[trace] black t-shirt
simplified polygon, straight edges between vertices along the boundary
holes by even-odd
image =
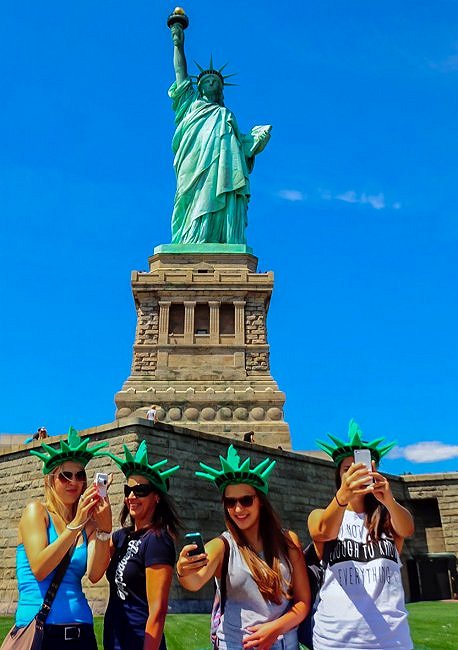
[[[151,530],[135,532],[128,528],[124,528],[115,532],[112,537],[115,550],[106,573],[110,588],[110,596],[104,622],[104,650],[142,650],[148,613],[148,606],[146,590],[146,568],[153,565],[164,564],[173,566],[175,562],[175,548],[171,536],[165,531],[156,532]],[[161,650],[166,650],[164,637],[161,644]]]

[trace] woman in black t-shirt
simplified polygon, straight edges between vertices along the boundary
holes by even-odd
[[[174,542],[179,524],[174,505],[167,493],[169,475],[177,470],[178,466],[162,472],[158,469],[164,462],[148,465],[146,442],[142,441],[134,458],[126,447],[126,460],[110,455],[126,476],[127,482],[124,488],[124,504],[121,514],[122,528],[113,534],[111,542],[111,560],[106,573],[110,588],[110,596],[104,622],[104,650],[167,650],[163,630],[168,607],[168,600],[175,559],[175,549]],[[130,525],[124,525],[129,518]]]

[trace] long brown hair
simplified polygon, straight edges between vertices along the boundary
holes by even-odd
[[[150,522],[153,530],[157,532],[161,530],[166,530],[175,540],[178,535],[179,528],[182,528],[182,524],[176,510],[176,507],[172,498],[167,494],[155,490],[151,493],[158,495],[159,499],[156,505]],[[134,527],[134,521],[129,514],[129,509],[125,501],[120,515],[120,522],[123,528],[128,517],[130,527]]]
[[[70,513],[70,518],[68,518],[66,507],[59,498],[55,490],[54,484],[57,475],[61,471],[61,467],[59,464],[51,473],[44,476],[44,482],[45,504],[47,510],[51,513],[60,516],[66,523],[70,523],[72,521],[76,514],[78,506],[78,500],[71,506]],[[87,481],[85,480],[82,484],[81,494],[87,489]]]
[[[249,544],[244,534],[230,517],[228,510],[224,507],[225,521],[226,525],[237,545],[261,594],[265,600],[279,605],[285,597],[291,599],[291,583],[284,584],[280,566],[281,559],[286,560],[291,570],[291,566],[288,557],[288,551],[293,545],[291,541],[282,528],[280,519],[267,497],[255,487],[257,496],[260,502],[259,527],[259,533],[262,540],[264,560],[261,558]]]
[[[386,507],[371,494],[365,494],[364,500],[365,525],[368,531],[367,538],[367,542],[380,540],[383,533],[389,537],[393,537],[393,532],[390,515]],[[335,483],[338,490],[341,486],[340,465],[336,468],[335,479]]]

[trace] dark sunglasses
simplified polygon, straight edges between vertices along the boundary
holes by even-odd
[[[70,482],[74,480],[78,482],[86,482],[86,473],[84,470],[80,470],[74,473],[70,471],[60,471],[56,476],[63,482]]]
[[[135,497],[146,497],[154,491],[154,487],[150,484],[138,484],[133,486],[124,485],[124,495],[127,499],[132,491]]]
[[[232,509],[236,507],[237,503],[239,503],[241,507],[247,508],[252,506],[255,499],[257,495],[253,494],[254,495],[245,495],[238,498],[232,497],[224,497],[223,500],[224,506],[228,509]]]

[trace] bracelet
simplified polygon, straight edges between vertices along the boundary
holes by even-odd
[[[335,500],[339,507],[347,507],[348,505],[348,503],[340,503],[337,497],[337,491],[334,496]]]
[[[180,574],[178,571],[178,567],[176,566],[175,570],[176,574],[179,579],[184,577],[184,575]]]
[[[68,523],[66,526],[67,529],[71,531],[77,531],[81,530],[85,526],[89,519],[88,517],[83,523],[76,526],[70,526]]]
[[[102,541],[102,542],[109,541],[111,538],[111,532],[106,531],[97,529],[96,532],[96,539]]]

